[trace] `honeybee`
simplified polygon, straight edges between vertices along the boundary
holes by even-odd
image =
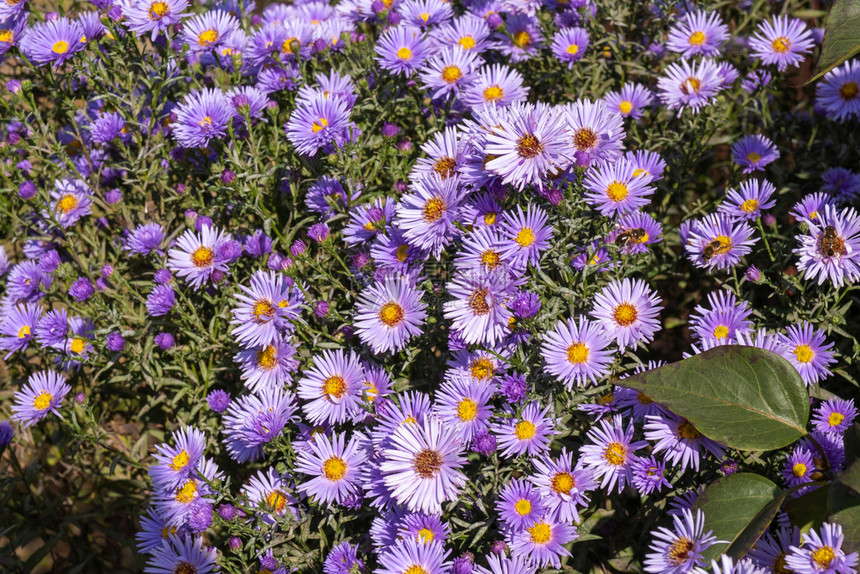
[[[724,246],[720,239],[715,239],[704,247],[702,255],[704,260],[708,261],[716,254],[720,253]]]
[[[832,257],[843,254],[845,250],[844,246],[844,242],[837,234],[834,226],[828,224],[825,228],[821,238],[821,251],[828,257]]]
[[[641,228],[634,228],[623,232],[616,237],[615,244],[624,247],[631,247],[641,242],[645,238],[646,234],[645,230]]]

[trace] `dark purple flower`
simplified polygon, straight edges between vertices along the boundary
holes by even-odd
[[[272,241],[263,230],[258,229],[254,233],[245,240],[244,248],[247,253],[253,257],[260,257],[272,251]]]
[[[107,192],[105,197],[106,201],[110,205],[114,205],[122,201],[123,197],[122,192],[118,189],[112,189]]]
[[[194,224],[197,231],[202,231],[203,227],[212,226],[213,222],[211,218],[207,216],[198,215],[195,220]]]
[[[516,373],[507,374],[502,378],[501,393],[510,403],[517,403],[523,400],[526,396],[528,388],[525,375]]]
[[[86,277],[78,277],[78,279],[73,283],[68,292],[75,300],[80,302],[88,300],[95,292],[93,285]]]
[[[213,520],[213,515],[212,506],[202,500],[198,499],[197,501],[193,502],[193,506],[189,514],[188,521],[189,528],[192,532],[199,533],[204,531],[209,528]]]
[[[473,437],[471,446],[472,450],[484,455],[489,455],[496,450],[497,442],[495,437],[486,430],[482,430]]]
[[[396,26],[400,24],[402,20],[402,17],[400,13],[393,11],[388,14],[388,21],[391,26]],[[357,41],[361,41],[358,39],[357,37]]]
[[[87,399],[87,398],[85,394],[86,393],[80,392],[75,395],[75,399],[76,403],[81,404],[82,404],[86,403]]]
[[[330,307],[328,302],[324,301],[317,301],[314,312],[317,317],[321,318],[325,317],[328,313]]]
[[[761,275],[761,271],[754,265],[750,265],[750,266],[746,271],[744,275],[747,280],[751,282],[756,282],[760,279]]]
[[[305,253],[307,246],[305,242],[300,239],[296,239],[293,243],[290,248],[290,252],[293,257],[298,257]]]
[[[352,258],[352,265],[357,269],[361,269],[370,263],[371,259],[370,259],[369,255],[363,252],[357,252]]]
[[[180,195],[184,194],[186,192],[186,188],[185,184],[179,183],[174,187],[175,194],[176,193]],[[186,217],[194,217],[188,215],[188,212],[186,212]],[[195,213],[191,210],[187,210],[190,211],[193,213]]]
[[[100,272],[101,277],[107,279],[113,274],[114,270],[113,266],[109,264],[105,264],[102,268]]]
[[[273,571],[278,569],[278,563],[274,556],[270,555],[265,555],[260,558],[260,566],[262,570],[268,570]]]
[[[384,137],[388,138],[392,138],[396,137],[399,133],[400,129],[397,125],[387,122],[383,126],[381,132]]]
[[[102,277],[98,277],[96,280],[96,287],[99,291],[103,291],[109,287],[109,284],[107,280]]]
[[[165,235],[162,226],[157,223],[150,223],[137,226],[129,235],[125,246],[125,250],[141,255],[148,255],[154,252],[162,254],[161,245],[164,240]]]
[[[215,254],[217,262],[231,263],[235,261],[241,256],[243,249],[243,245],[233,238],[220,244],[217,249]]]
[[[0,449],[7,447],[12,441],[14,434],[13,428],[9,422],[4,420],[5,421],[0,421]]]
[[[112,352],[122,352],[125,348],[126,342],[119,332],[115,331],[108,335],[107,340],[107,348]]]
[[[67,313],[65,309],[58,310],[50,310],[38,321],[36,329],[36,336],[37,340],[42,347],[64,345],[69,326]]]
[[[221,504],[217,510],[221,518],[226,521],[232,521],[237,515],[237,510],[233,505],[229,504]]]
[[[154,280],[157,284],[164,285],[170,284],[172,281],[172,273],[167,269],[159,269],[154,275]]]
[[[524,291],[517,293],[512,302],[510,307],[515,316],[521,319],[528,319],[535,316],[541,308],[541,302],[539,296],[535,293],[528,291]]]
[[[497,540],[492,543],[490,551],[494,554],[504,556],[507,548],[507,544],[502,540]]]
[[[38,264],[39,269],[48,274],[53,273],[58,268],[61,263],[60,257],[57,251],[52,249],[43,254],[40,258]]]
[[[341,506],[350,510],[358,510],[362,507],[364,499],[362,492],[360,490],[346,495],[341,502]]]
[[[210,409],[217,413],[221,413],[229,407],[231,400],[230,394],[223,390],[218,389],[209,393],[207,399]]]
[[[162,316],[168,314],[175,304],[175,293],[172,287],[166,284],[160,284],[155,286],[147,297],[146,306],[149,313],[152,317]]]
[[[766,214],[762,216],[762,222],[767,226],[771,227],[775,225],[776,223],[776,219],[774,215],[770,214]]]
[[[168,350],[172,348],[175,344],[175,340],[172,334],[167,332],[160,332],[155,336],[154,340],[155,344],[159,346],[163,350]]]
[[[234,172],[226,168],[221,174],[220,179],[222,184],[229,185],[235,181],[236,176]]]
[[[720,469],[723,474],[727,476],[734,474],[738,471],[738,465],[737,461],[731,460],[727,460],[722,463]]]
[[[330,231],[328,226],[324,222],[320,222],[311,226],[308,232],[308,236],[316,241],[320,243],[324,241],[329,237]]]
[[[406,152],[410,152],[412,149],[412,143],[409,139],[400,140],[396,145],[396,146],[399,151]]]
[[[30,199],[35,196],[38,190],[35,184],[29,180],[25,180],[19,187],[18,193],[21,198],[26,199]]]
[[[117,5],[112,5],[108,12],[108,16],[114,21],[119,22],[123,17],[122,10],[121,6]]]
[[[453,560],[452,574],[471,574],[473,569],[474,555],[468,552]]]
[[[242,547],[242,543],[240,538],[234,536],[229,539],[228,545],[231,550],[235,551],[241,548]]]
[[[277,271],[282,270],[282,263],[284,259],[283,255],[277,252],[270,253],[267,263],[267,267],[272,270],[276,270]]]
[[[18,93],[21,89],[22,85],[20,80],[12,79],[6,82],[6,89],[13,93]]]

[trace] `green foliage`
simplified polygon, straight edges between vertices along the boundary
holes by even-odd
[[[821,78],[828,72],[860,52],[860,0],[834,0],[825,24],[825,33],[821,52],[818,63],[818,72],[806,83],[811,83]]]

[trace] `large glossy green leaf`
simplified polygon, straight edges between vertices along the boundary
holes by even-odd
[[[731,345],[718,347],[687,359],[629,377],[617,384],[637,390],[681,416],[685,417],[704,435],[733,448],[748,450],[768,450],[785,447],[804,435],[809,413],[809,401],[805,387],[797,371],[787,360],[773,352],[751,347]]]
[[[717,480],[706,488],[694,505],[694,509],[701,509],[705,516],[705,530],[712,530],[717,539],[724,542],[711,546],[705,553],[705,557],[711,559],[728,550],[735,552],[734,557],[743,556],[767,528],[779,508],[784,496],[783,490],[765,477],[751,473],[738,473]]]
[[[810,83],[821,77],[836,66],[860,52],[860,0],[835,0],[825,23],[825,33],[818,65],[819,72],[806,83]]]

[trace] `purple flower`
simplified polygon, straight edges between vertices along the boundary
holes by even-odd
[[[527,396],[528,386],[525,375],[517,373],[505,374],[501,382],[501,393],[510,403],[515,404],[519,403]]]
[[[319,243],[321,243],[326,240],[329,236],[330,232],[329,228],[324,222],[320,222],[311,226],[308,231],[308,236],[313,239]]]
[[[157,223],[149,223],[151,224],[140,225],[131,232],[126,242],[125,249],[130,252],[142,255],[148,255],[155,252],[164,255],[160,247],[164,239],[164,232],[162,226]]]
[[[112,352],[122,352],[125,348],[126,342],[119,332],[115,331],[108,335],[107,340],[107,348]]]
[[[86,277],[78,277],[78,280],[74,281],[68,292],[75,300],[80,302],[88,300],[94,293],[94,288],[91,282]]]
[[[230,504],[221,504],[217,509],[219,516],[224,520],[229,522],[233,520],[238,514],[236,507]],[[215,393],[219,392],[223,393],[223,391],[213,391],[213,393],[210,393],[210,397]]]
[[[175,344],[175,340],[172,334],[165,332],[160,332],[155,336],[154,340],[155,344],[159,346],[163,350],[168,350],[172,348]]]
[[[146,306],[149,313],[152,317],[156,317],[166,315],[173,307],[175,303],[175,293],[173,289],[170,285],[156,285],[147,297]]]
[[[37,186],[30,180],[26,180],[19,185],[18,195],[23,199],[31,199],[37,194],[38,190]]]
[[[254,232],[254,234],[245,239],[244,247],[245,251],[252,257],[261,257],[266,254],[271,253],[273,243],[271,239],[263,230],[259,229]]]
[[[232,118],[232,107],[229,98],[222,92],[216,89],[206,88],[186,95],[184,101],[176,110],[176,121],[173,125],[173,135],[180,145],[186,148],[205,147],[211,140],[223,137]]]
[[[4,421],[0,421],[0,451],[6,447],[10,444],[14,436],[14,431],[11,425],[8,421],[2,420]]]
[[[20,47],[29,60],[41,66],[50,63],[57,68],[77,53],[87,47],[84,41],[85,32],[78,22],[63,17],[34,25],[22,39]]]
[[[400,128],[394,124],[387,122],[383,125],[381,132],[384,137],[389,138],[395,138],[400,131]]]
[[[164,285],[168,284],[172,282],[172,274],[169,270],[165,269],[160,269],[155,272],[154,277],[154,282],[160,285]]]
[[[471,449],[476,452],[488,456],[496,450],[497,442],[494,436],[487,430],[482,430],[472,437]]]
[[[210,409],[217,413],[221,413],[229,407],[231,400],[230,394],[222,390],[218,389],[209,393],[207,400]]]
[[[534,317],[539,311],[541,307],[541,302],[540,298],[536,293],[529,291],[522,291],[517,293],[510,305],[511,310],[516,317],[524,320]]]

